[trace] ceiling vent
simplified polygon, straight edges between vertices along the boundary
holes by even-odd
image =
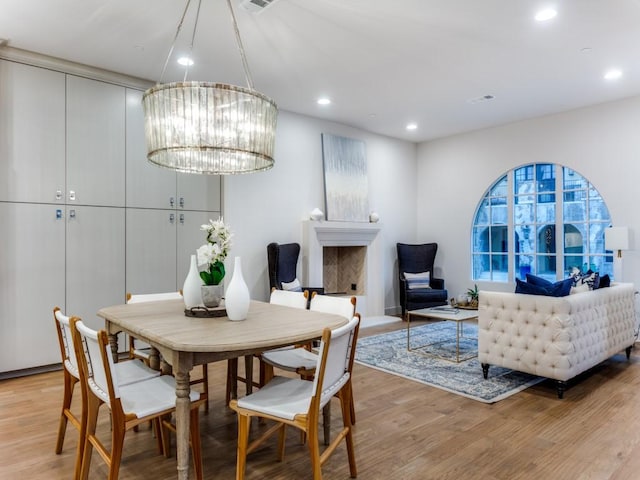
[[[261,12],[278,0],[242,0],[240,5],[247,10],[253,13],[257,13]]]

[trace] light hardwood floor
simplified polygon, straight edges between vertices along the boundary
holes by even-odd
[[[629,363],[622,354],[612,358],[572,385],[562,400],[557,400],[553,384],[543,383],[493,405],[488,405],[355,364],[354,375],[357,422],[355,429],[356,460],[360,479],[488,479],[640,479],[640,396],[640,356],[636,348]],[[62,373],[55,372],[4,381],[0,385],[0,479],[68,479],[73,469],[77,432],[69,425],[63,453],[57,456],[54,452],[62,393]],[[236,421],[233,412],[224,406],[226,361],[209,366],[211,408],[209,414],[201,414],[201,425],[205,479],[231,479],[235,477]],[[158,455],[149,428],[127,433],[120,479],[171,479],[176,477],[175,458],[167,459]],[[299,435],[290,428],[284,463],[275,461],[275,442],[248,457],[247,479],[310,479],[310,468],[307,448],[299,443]],[[346,450],[342,444],[323,467],[324,478],[334,480],[349,479]],[[106,468],[94,452],[90,478],[106,478]],[[395,324],[363,329],[362,336],[400,327]],[[100,426],[104,439],[109,437],[108,418],[103,411]],[[339,407],[335,403],[333,423],[339,425]],[[253,432],[265,428],[254,423]],[[80,397],[79,393],[74,400],[76,411]]]

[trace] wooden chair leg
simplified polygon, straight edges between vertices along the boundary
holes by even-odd
[[[246,463],[250,416],[238,413],[238,436],[237,457],[236,480],[244,480]]]
[[[117,480],[118,478],[120,465],[123,451],[124,443],[125,430],[120,422],[112,422],[112,437],[111,454],[108,480]]]
[[[204,404],[204,409],[205,413],[209,413],[209,405],[208,396],[209,394],[208,389],[209,385],[208,380],[208,364],[203,364],[202,367],[202,374],[204,390],[205,395],[207,395],[207,400]]]
[[[331,417],[331,402],[329,401],[323,408],[323,429],[324,445],[330,445],[330,439]]]
[[[321,465],[320,455],[319,448],[319,441],[318,434],[317,425],[313,425],[309,424],[308,427],[307,438],[307,442],[310,454],[311,460],[311,464],[313,475],[313,480],[322,480]]]
[[[87,423],[85,441],[83,452],[81,473],[80,478],[82,480],[88,480],[88,477],[93,449],[93,445],[91,442],[91,438],[95,436],[97,422],[100,403],[95,397],[89,396],[87,403]]]
[[[253,388],[253,355],[245,355],[245,379],[246,395],[251,395]]]
[[[65,370],[63,379],[64,385],[63,401],[60,418],[57,440],[55,453],[59,455],[62,451],[68,420],[68,412],[69,414],[72,400],[74,386],[77,381],[77,379],[72,376]]]
[[[341,407],[343,415],[343,428],[348,429],[345,438],[347,449],[350,472],[351,478],[356,478],[357,472],[353,442],[352,424],[354,423],[351,417],[350,412],[353,405],[353,399],[350,382],[343,389],[340,396]]]
[[[232,399],[237,399],[237,382],[238,360],[237,358],[228,359],[227,366],[227,372],[226,391],[225,402],[227,406]]]
[[[278,441],[278,461],[282,461],[284,460],[286,440],[286,429],[287,425],[283,423],[282,422],[280,429]]]

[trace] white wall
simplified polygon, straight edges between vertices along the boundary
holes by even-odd
[[[321,133],[329,133],[365,141],[368,167],[370,209],[379,213],[382,226],[384,263],[385,305],[390,312],[398,304],[395,278],[397,274],[395,243],[399,241],[414,241],[416,236],[416,144],[381,136],[343,125],[282,111],[279,114],[274,167],[266,172],[248,175],[232,176],[224,178],[224,206],[225,218],[234,232],[233,247],[227,264],[227,285],[232,275],[234,256],[241,255],[244,277],[254,299],[267,300],[269,288],[266,249],[267,244],[274,241],[279,243],[302,242],[302,220],[309,219],[309,213],[315,206],[324,211],[324,195],[321,138]],[[299,277],[303,274],[299,263]]]
[[[436,260],[436,273],[442,273],[451,297],[463,292],[472,285],[470,255],[470,231],[476,206],[488,187],[504,173],[520,165],[536,162],[550,162],[570,167],[587,178],[601,194],[609,208],[613,224],[617,226],[629,226],[632,233],[631,251],[624,253],[624,280],[640,285],[639,256],[637,250],[640,246],[632,237],[640,235],[640,211],[637,190],[640,179],[640,97],[627,99],[455,136],[420,144],[418,148],[418,225],[417,236],[420,241],[435,241],[440,244]],[[511,291],[515,287],[511,284],[479,283],[480,288]]]

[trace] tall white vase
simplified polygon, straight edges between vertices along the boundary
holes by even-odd
[[[202,304],[201,287],[203,282],[199,274],[197,266],[196,255],[191,255],[189,271],[183,286],[183,298],[186,308],[189,309]]]
[[[225,307],[229,320],[237,321],[246,319],[250,304],[250,297],[249,290],[243,278],[241,262],[241,257],[236,256],[235,259],[233,276],[226,291],[225,300]]]

